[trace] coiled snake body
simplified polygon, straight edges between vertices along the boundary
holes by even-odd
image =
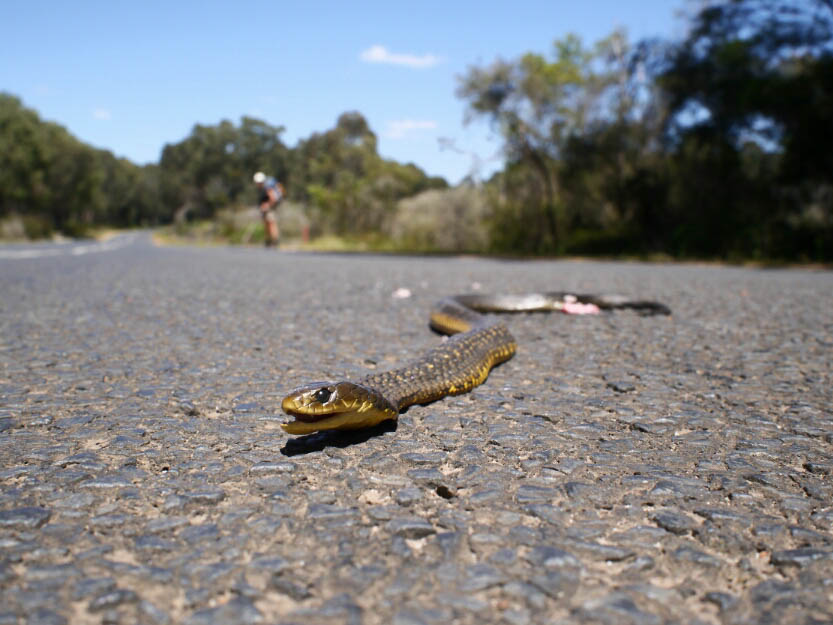
[[[671,314],[667,307],[657,302],[629,300],[619,296],[582,295],[559,292],[523,295],[462,295],[446,298],[437,303],[431,313],[430,326],[436,331],[453,336],[414,361],[394,370],[374,374],[355,382],[317,382],[294,390],[282,400],[282,410],[295,419],[280,425],[289,434],[307,434],[323,430],[345,430],[371,427],[383,421],[397,418],[399,413],[410,405],[428,403],[449,395],[464,393],[485,381],[492,367],[511,358],[516,351],[516,342],[503,322],[495,317],[482,314],[488,312],[525,312],[562,310],[570,303],[592,304],[601,309],[632,308],[643,314]]]

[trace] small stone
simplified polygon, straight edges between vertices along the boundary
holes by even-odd
[[[531,546],[536,546],[540,544],[543,535],[541,530],[523,525],[516,525],[510,529],[509,534],[510,539],[521,545]]]
[[[79,600],[95,595],[103,595],[110,591],[116,587],[116,581],[111,578],[86,578],[77,582],[72,595],[74,599]]]
[[[131,520],[130,516],[122,514],[107,514],[94,517],[90,520],[90,525],[99,528],[109,528],[118,527],[123,525]]]
[[[557,507],[551,504],[541,503],[535,503],[527,506],[526,509],[529,513],[551,524],[556,525],[563,523],[565,515],[564,511]]]
[[[218,625],[226,623],[237,625],[256,625],[263,622],[263,617],[250,598],[236,596],[226,603],[216,607],[197,610],[184,622],[188,625]]]
[[[134,543],[137,549],[152,552],[167,553],[175,550],[176,544],[172,541],[166,540],[155,535],[143,535],[137,537]]]
[[[412,517],[408,518],[396,518],[391,520],[388,524],[388,528],[394,535],[406,538],[419,538],[436,533],[435,529],[429,522],[417,517]]]
[[[715,557],[690,547],[681,547],[676,550],[672,554],[675,559],[679,561],[689,562],[708,567],[718,567],[722,565],[722,561]]]
[[[10,564],[6,562],[0,562],[0,585],[10,582],[15,579],[16,575]]]
[[[418,468],[412,469],[407,472],[408,477],[415,483],[419,485],[426,486],[447,492],[453,496],[456,491],[456,486],[443,475],[437,468]]]
[[[487,489],[485,490],[481,490],[474,493],[469,497],[469,500],[472,505],[483,505],[500,498],[504,494],[499,489]]]
[[[653,557],[649,556],[639,556],[630,564],[626,567],[624,571],[629,574],[632,574],[652,569],[655,565],[655,561]]]
[[[285,474],[292,473],[296,468],[296,464],[291,462],[262,462],[252,466],[249,470],[250,474],[254,475]]]
[[[453,532],[445,532],[437,534],[436,539],[437,543],[443,552],[444,556],[448,559],[453,558],[458,554],[463,544],[463,533],[459,531],[455,531]]]
[[[290,562],[283,558],[276,556],[266,556],[253,559],[248,566],[270,572],[274,574],[279,573],[283,571],[291,566]]]
[[[116,607],[123,604],[136,603],[139,601],[139,597],[134,591],[126,589],[115,589],[106,591],[95,598],[89,603],[88,610],[91,612],[98,612]]]
[[[818,560],[831,558],[831,552],[809,547],[801,548],[772,552],[770,559],[771,563],[776,566],[795,566],[802,568]]]
[[[422,497],[422,492],[419,488],[413,487],[409,487],[407,488],[403,488],[396,492],[394,499],[401,506],[409,506],[419,501]]]
[[[476,564],[469,567],[466,572],[466,578],[461,585],[461,590],[468,592],[474,592],[500,585],[506,582],[505,576],[496,568],[489,565],[481,564]]]
[[[132,482],[123,476],[117,475],[111,475],[92,479],[82,483],[80,486],[87,489],[94,490],[107,490],[123,488],[132,486]]]
[[[426,620],[425,616],[418,611],[414,610],[400,610],[394,614],[392,621],[392,625],[430,625],[431,621]]]
[[[720,611],[724,612],[730,609],[737,604],[737,598],[727,593],[714,591],[716,592],[709,592],[704,595],[703,600],[717,605]]]
[[[333,521],[338,520],[347,520],[356,516],[358,511],[354,508],[346,508],[331,504],[325,503],[315,503],[309,505],[307,511],[307,517],[313,519],[320,519]]]
[[[139,604],[139,613],[146,618],[145,619],[151,623],[159,625],[168,625],[171,621],[169,615],[152,603],[143,599]]]
[[[446,460],[447,454],[443,452],[435,452],[431,453],[406,453],[401,455],[401,459],[406,462],[415,466],[440,465]]]
[[[306,587],[276,575],[270,580],[269,587],[274,590],[291,598],[296,601],[301,601],[312,596],[310,592]]]
[[[503,620],[510,625],[528,625],[531,621],[529,610],[523,609],[509,609],[503,611],[502,616]]]
[[[436,598],[436,603],[440,605],[447,606],[453,609],[473,613],[480,612],[489,608],[489,604],[473,596],[461,594],[439,594]]]
[[[523,485],[518,488],[516,495],[516,499],[519,504],[538,503],[549,503],[557,498],[557,491],[553,488],[543,487],[532,485]]]
[[[43,607],[37,607],[28,614],[25,622],[29,625],[67,625],[68,622],[66,618],[60,614],[50,609]]]
[[[219,530],[217,525],[213,523],[205,523],[207,524],[196,525],[192,525],[181,531],[178,537],[193,545],[195,543],[205,540],[216,540],[219,535]]]
[[[682,535],[688,533],[697,526],[696,522],[688,516],[674,512],[668,511],[663,511],[654,515],[653,519],[659,527],[678,535]]]
[[[571,481],[564,484],[564,490],[569,497],[573,499],[580,499],[592,493],[597,488],[594,485],[583,482]]]
[[[553,599],[558,600],[562,600],[567,597],[572,597],[578,588],[580,582],[579,575],[572,571],[548,570],[543,573],[533,575],[530,579],[530,584]]]
[[[615,546],[607,545],[591,542],[571,542],[569,547],[580,554],[597,561],[616,562],[620,562],[634,557],[635,553],[631,550]]]
[[[24,577],[27,581],[42,582],[53,582],[55,581],[62,582],[66,579],[74,576],[79,570],[72,564],[66,564],[60,564],[30,565],[25,572]]]
[[[635,390],[635,387],[632,383],[623,381],[611,381],[607,383],[607,387],[612,389],[617,392],[624,393],[630,392]]]
[[[802,466],[811,473],[823,475],[833,475],[833,463],[817,462],[807,462]]]
[[[749,596],[753,603],[760,604],[768,604],[775,599],[785,595],[791,595],[796,591],[790,584],[774,579],[768,579],[754,586],[749,592]]]
[[[50,518],[51,512],[47,509],[39,507],[22,507],[13,509],[0,511],[0,527],[16,529],[34,529],[42,527]]]
[[[223,501],[226,496],[224,490],[218,489],[209,489],[187,493],[184,493],[183,496],[190,504],[203,506],[206,505],[215,505]]]
[[[150,533],[162,533],[175,530],[190,524],[186,516],[176,516],[174,517],[158,517],[148,522],[145,529]]]
[[[570,553],[561,549],[550,546],[537,546],[527,554],[526,559],[535,566],[551,569],[564,568],[581,568],[581,564],[579,560]]]
[[[371,519],[379,521],[387,521],[391,519],[394,513],[398,510],[398,506],[375,505],[377,506],[371,506],[366,509],[368,515]]]
[[[743,522],[744,517],[736,512],[727,509],[717,508],[699,508],[694,510],[694,513],[710,521],[715,522],[725,521],[736,522]]]
[[[642,625],[659,625],[661,619],[655,615],[641,610],[629,596],[622,593],[615,592],[607,596],[591,599],[582,605],[580,612],[586,619],[594,622],[599,621],[605,623],[638,623]]]

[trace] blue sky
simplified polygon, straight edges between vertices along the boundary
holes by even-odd
[[[328,130],[343,111],[356,110],[364,115],[378,136],[382,156],[416,164],[432,175],[442,175],[454,184],[480,163],[480,176],[500,166],[499,143],[485,123],[464,124],[464,103],[454,95],[458,77],[473,65],[486,65],[498,58],[513,59],[528,51],[548,53],[554,40],[574,31],[590,44],[622,26],[632,40],[651,36],[680,37],[686,24],[678,15],[685,0],[549,0],[409,2],[259,2],[128,2],[5,0],[0,25],[0,90],[16,95],[46,119],[60,123],[81,140],[141,163],[158,161],[163,146],[185,138],[195,123],[212,124],[249,115],[286,128],[283,138],[290,145],[316,131]],[[460,151],[440,149],[440,138],[451,139]]]

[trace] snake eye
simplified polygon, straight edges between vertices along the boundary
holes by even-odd
[[[314,400],[322,404],[327,402],[330,398],[332,393],[329,389],[325,388],[321,388],[316,391],[313,395]]]

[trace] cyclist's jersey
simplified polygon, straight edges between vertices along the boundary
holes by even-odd
[[[264,182],[259,199],[259,203],[268,202],[270,201],[269,190],[274,190],[276,198],[276,202],[280,202],[283,196],[283,189],[281,184],[276,181],[274,177],[268,177]]]

